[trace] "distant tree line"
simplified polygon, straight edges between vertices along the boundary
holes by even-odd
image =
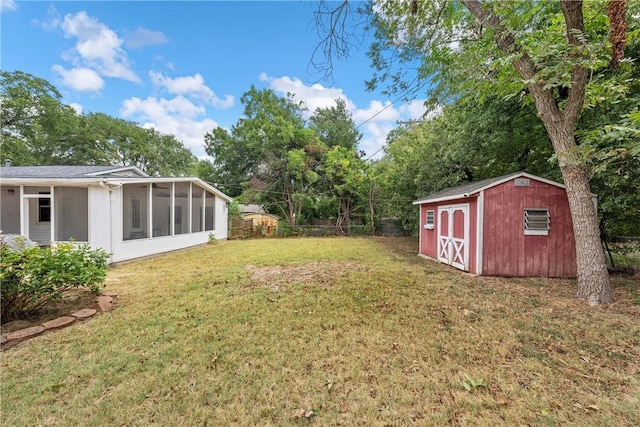
[[[523,170],[562,183],[562,179],[549,138],[531,103],[498,94],[472,93],[459,96],[430,118],[400,126],[389,134],[382,159],[371,160],[357,148],[361,135],[343,100],[339,99],[330,107],[316,109],[306,120],[306,106],[291,95],[280,97],[271,90],[252,87],[240,98],[244,108],[243,116],[229,130],[218,127],[203,137],[203,147],[212,160],[198,160],[176,137],[101,113],[77,114],[75,110],[61,101],[61,94],[50,82],[26,73],[1,71],[0,76],[0,99],[2,103],[2,126],[0,156],[18,165],[134,165],[149,174],[167,176],[195,175],[216,186],[240,202],[262,204],[271,212],[284,218],[290,227],[321,222],[340,226],[347,233],[354,218],[374,233],[384,219],[398,220],[409,233],[418,232],[418,213],[413,200],[446,187]],[[640,71],[634,65],[630,70],[628,89],[625,97],[614,102],[603,102],[583,112],[576,131],[584,160],[590,167],[592,191],[598,196],[599,220],[604,236],[640,235],[640,140],[638,131],[640,96]],[[625,57],[631,62],[640,58],[640,42],[627,43]],[[602,69],[604,75],[613,71]]]
[[[161,133],[155,129],[142,127],[137,123],[117,118],[98,112],[79,114],[71,107],[63,103],[61,94],[52,84],[41,78],[19,71],[12,72],[0,71],[0,98],[2,105],[0,142],[2,159],[10,159],[14,165],[134,165],[151,175],[163,175],[167,176],[187,174],[196,166],[197,159],[175,136]]]

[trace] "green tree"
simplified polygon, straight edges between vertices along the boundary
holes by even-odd
[[[368,194],[367,181],[369,164],[359,157],[356,150],[337,145],[327,151],[324,163],[324,176],[330,190],[338,202],[340,213],[337,220],[337,226],[346,228],[346,233],[350,234],[351,217],[352,213],[359,208],[362,208],[362,199],[366,200]]]
[[[77,134],[80,141],[74,148],[74,159],[76,164],[91,164],[134,165],[146,173],[159,176],[177,176],[190,174],[197,163],[197,159],[175,136],[162,133],[152,128],[143,128],[134,122],[109,116],[103,113],[90,113],[80,118],[80,129]]]
[[[408,2],[380,1],[367,7],[376,38],[369,53],[378,72],[369,83],[371,88],[384,81],[391,81],[390,90],[406,94],[417,89],[407,82],[407,65],[418,64],[418,73],[412,81],[428,78],[432,102],[449,103],[470,94],[497,93],[504,96],[520,96],[524,102],[532,102],[552,144],[567,191],[576,239],[578,271],[578,298],[586,299],[592,305],[611,302],[612,298],[606,264],[600,241],[596,212],[591,199],[590,179],[591,171],[580,152],[575,135],[576,125],[584,108],[597,104],[605,99],[614,102],[624,96],[630,65],[620,62],[619,71],[606,77],[593,73],[608,66],[611,56],[608,47],[609,22],[604,12],[604,2],[593,1],[585,7],[580,0],[553,2],[522,2],[517,4],[499,1],[462,0],[456,3],[443,0],[431,2]]]
[[[309,120],[311,128],[316,131],[320,140],[328,147],[341,146],[348,149],[356,149],[362,135],[357,129],[349,111],[347,110],[346,103],[343,99],[339,98],[335,100],[335,106],[324,108],[317,108]]]
[[[20,71],[0,73],[0,100],[2,104],[1,154],[20,165],[134,165],[150,175],[183,175],[191,173],[197,159],[175,136],[161,133],[154,129],[144,128],[133,122],[115,118],[103,113],[91,113],[80,116],[70,107],[62,103],[59,91],[48,81]]]
[[[220,183],[222,188],[236,189],[231,195],[239,194],[241,187],[250,190],[253,195],[269,203],[286,218],[290,226],[295,227],[311,185],[317,178],[315,172],[306,166],[305,148],[314,138],[313,132],[306,129],[302,113],[304,109],[302,104],[294,100],[292,96],[279,97],[271,90],[258,90],[253,86],[240,98],[244,108],[244,115],[232,128],[230,133],[218,127],[205,135],[205,147],[207,154],[213,157],[213,177]]]
[[[55,87],[45,80],[21,71],[9,72],[0,70],[1,140],[1,151],[3,158],[12,160],[15,164],[34,165],[70,164],[68,139],[76,129],[78,117],[74,110],[61,102],[61,95]]]

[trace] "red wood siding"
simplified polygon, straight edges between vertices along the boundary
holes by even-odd
[[[529,187],[515,187],[513,179],[484,191],[483,270],[483,275],[520,276],[575,277],[577,271],[574,239],[568,202],[564,189],[531,179]],[[524,235],[524,208],[548,208],[550,216],[550,228],[548,236]]]
[[[420,205],[420,237],[421,235],[420,244],[420,254],[427,256],[431,258],[437,259],[437,226],[438,222],[437,213],[437,209],[433,204],[425,205]],[[426,223],[426,212],[429,210],[434,210],[435,227],[432,229],[425,229],[424,226]]]
[[[438,214],[438,207],[462,204],[469,204],[468,216],[469,232],[469,239],[466,250],[469,252],[469,272],[476,273],[477,222],[477,197],[472,196],[444,202],[424,204],[420,205],[420,235],[419,250],[421,254],[434,259],[438,259],[438,234],[440,217]],[[461,212],[457,211],[454,215],[454,237],[463,238],[464,234],[463,223],[461,220]],[[431,230],[423,228],[426,222],[426,213],[429,209],[434,211],[435,227]],[[449,221],[452,219],[448,217]]]

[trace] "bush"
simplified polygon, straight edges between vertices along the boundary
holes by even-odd
[[[61,298],[64,292],[73,288],[86,287],[96,293],[103,287],[107,272],[106,262],[110,255],[101,249],[94,250],[87,245],[74,245],[68,244],[58,244],[52,247],[34,247],[17,250],[4,246],[0,247],[0,314],[3,322],[27,317],[52,300]]]

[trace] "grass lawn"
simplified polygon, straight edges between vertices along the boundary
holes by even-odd
[[[228,425],[530,425],[640,425],[640,284],[638,278],[613,277],[615,304],[594,308],[574,300],[575,282],[566,280],[486,278],[474,277],[416,256],[417,243],[414,239],[380,238],[300,238],[225,242],[111,268],[106,289],[119,293],[116,309],[79,324],[19,344],[1,353],[1,425],[223,426]]]

